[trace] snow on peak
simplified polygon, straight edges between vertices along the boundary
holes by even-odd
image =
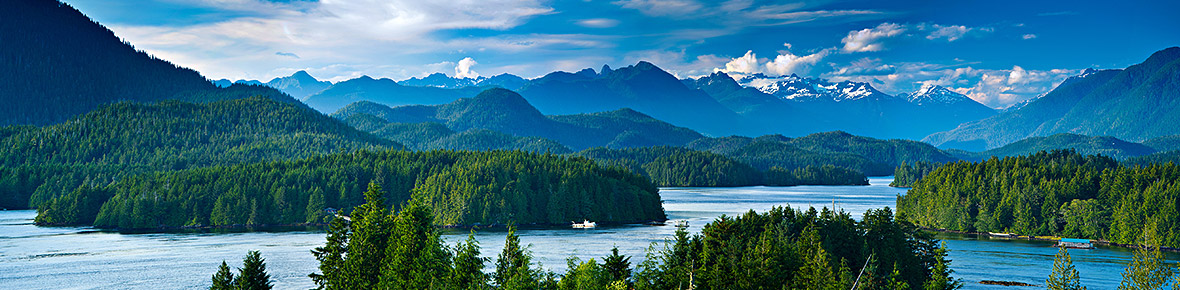
[[[737,81],[744,87],[750,87],[785,100],[802,101],[820,101],[825,100],[838,102],[846,100],[856,100],[874,97],[879,98],[890,97],[873,88],[867,83],[860,83],[848,81],[833,83],[817,78],[804,78],[794,74],[775,77],[771,77],[761,74],[755,74],[743,77]]]
[[[970,99],[964,95],[934,84],[924,84],[916,91],[909,94],[903,94],[902,96],[910,102],[920,105],[929,104],[953,104],[963,102]]]

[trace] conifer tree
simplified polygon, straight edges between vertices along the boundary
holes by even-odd
[[[309,276],[317,286],[317,289],[343,289],[345,276],[344,267],[345,254],[347,251],[348,243],[351,233],[350,222],[342,217],[332,217],[326,237],[327,240],[324,246],[313,249],[312,253],[320,263],[319,269],[321,273],[317,274],[310,274]]]
[[[1048,289],[1055,290],[1083,290],[1087,288],[1081,286],[1079,274],[1072,263],[1072,258],[1068,253],[1066,247],[1061,247],[1054,261],[1054,268],[1046,283]]]
[[[1149,222],[1143,232],[1143,239],[1139,248],[1134,251],[1132,261],[1127,267],[1122,274],[1123,278],[1118,290],[1128,290],[1165,289],[1172,281],[1174,272],[1172,268],[1164,263],[1164,256],[1160,250],[1159,239],[1156,234],[1155,226],[1157,222]]]
[[[385,204],[384,191],[377,183],[371,182],[365,194],[366,203],[354,209],[352,216],[353,232],[347,246],[347,257],[344,263],[344,277],[342,286],[346,286],[345,289],[371,289],[376,288],[385,258],[385,251],[390,235],[390,219],[389,210]]]
[[[316,188],[309,197],[308,203],[305,210],[307,223],[318,223],[324,215],[324,211],[326,207],[323,192],[318,188]]]
[[[510,225],[504,248],[498,257],[496,263],[496,270],[493,275],[493,279],[498,287],[505,290],[530,289],[537,289],[538,280],[538,273],[534,270],[530,269],[532,256],[519,244],[519,238],[515,233],[515,227]]]
[[[449,255],[444,249],[437,230],[433,225],[433,217],[430,209],[412,200],[408,205],[404,207],[394,219],[392,226],[392,232],[385,253],[385,261],[383,265],[378,288],[383,289],[434,289],[446,283],[445,279],[450,263]]]
[[[237,290],[270,290],[272,287],[269,274],[266,273],[266,267],[265,262],[258,251],[250,251],[243,262],[243,268],[241,268],[239,274],[236,278]]]
[[[801,238],[797,241],[797,248],[803,259],[803,264],[797,273],[794,282],[794,288],[812,290],[842,289],[847,288],[840,284],[841,280],[833,270],[829,261],[829,254],[823,249],[820,238],[817,231],[814,226],[808,226],[804,231]]]
[[[234,276],[230,269],[225,261],[223,261],[219,268],[218,272],[212,277],[212,284],[209,290],[233,290],[235,285],[234,284]]]
[[[945,242],[936,250],[936,262],[931,272],[931,278],[923,286],[924,289],[929,290],[943,290],[958,289],[962,287],[961,281],[952,278],[951,275],[954,271],[949,268],[950,261],[945,258],[947,250]]]
[[[480,257],[480,248],[479,243],[474,236],[474,231],[472,231],[466,240],[456,244],[455,249],[455,254],[448,284],[449,290],[478,290],[487,288],[487,276],[483,272],[487,258]]]
[[[617,246],[611,249],[611,255],[603,259],[603,266],[605,269],[611,276],[612,281],[618,281],[629,282],[631,276],[630,261],[630,257],[624,256],[619,254]]]

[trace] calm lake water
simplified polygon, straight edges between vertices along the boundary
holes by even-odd
[[[277,289],[307,289],[313,286],[307,274],[316,271],[317,265],[309,250],[325,242],[322,230],[267,232],[121,234],[82,228],[48,228],[33,226],[34,211],[0,211],[0,289],[192,289],[206,287],[221,260],[240,267],[240,261],[249,250],[260,250]],[[717,188],[663,188],[661,192],[669,219],[688,219],[694,232],[718,216],[741,214],[751,209],[763,211],[775,206],[789,205],[798,208],[830,206],[834,204],[857,217],[867,209],[894,205],[896,196],[905,190],[887,187],[891,178],[872,178],[869,186],[817,186]],[[959,235],[940,235],[949,247],[955,276],[963,279],[967,289],[1034,289],[1030,287],[981,286],[980,280],[1015,281],[1041,285],[1051,269],[1055,249],[1050,242],[999,240]],[[543,266],[559,273],[566,271],[565,260],[573,255],[585,259],[604,256],[616,245],[637,264],[649,244],[671,238],[676,228],[669,226],[632,225],[591,229],[547,228],[525,228],[517,232]],[[1131,253],[1123,249],[1102,248],[1070,251],[1085,285],[1092,289],[1112,289],[1117,287],[1123,267],[1130,259]],[[503,245],[504,231],[485,230],[477,233],[485,256],[494,258]],[[447,231],[443,237],[451,244],[466,237],[467,231]],[[1173,261],[1179,257],[1169,254]]]

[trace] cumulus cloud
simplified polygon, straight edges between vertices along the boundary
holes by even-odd
[[[853,31],[840,41],[844,44],[843,51],[848,52],[858,52],[879,51],[884,49],[884,45],[880,42],[884,39],[896,36],[905,32],[906,28],[901,25],[893,23],[882,23],[876,27],[863,29],[858,31]]]
[[[470,57],[466,57],[458,62],[454,69],[456,78],[478,78],[480,75],[476,72],[470,69],[475,65],[478,64],[474,59]]]
[[[742,57],[735,58],[725,64],[725,69],[721,70],[721,71],[729,73],[754,74],[755,73],[761,72],[760,62],[752,50],[748,50]]]
[[[745,74],[765,73],[771,75],[788,75],[794,73],[801,74],[805,74],[825,57],[836,49],[830,48],[821,50],[815,53],[804,55],[796,55],[789,51],[779,51],[777,56],[773,60],[769,59],[759,59],[752,50],[747,51],[743,56],[731,59],[725,63],[724,68],[719,68],[714,70],[728,73]]]
[[[829,54],[832,49],[825,49],[816,53],[802,56],[795,55],[787,51],[783,51],[772,61],[765,64],[766,72],[770,74],[781,75],[786,75],[794,73],[806,74],[810,68]]]
[[[1028,40],[1037,38],[1037,35],[1035,34],[1025,34],[1021,37],[1025,40]]]
[[[593,19],[588,19],[580,20],[576,22],[579,26],[594,28],[608,28],[617,26],[620,21],[612,19],[604,18],[595,18]]]

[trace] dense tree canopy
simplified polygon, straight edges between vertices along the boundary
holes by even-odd
[[[43,224],[91,224],[101,227],[124,228],[146,228],[215,225],[247,225],[290,224],[318,221],[325,208],[348,209],[363,202],[365,189],[362,185],[375,182],[385,189],[382,197],[398,206],[411,199],[433,208],[434,221],[444,225],[562,223],[585,219],[606,222],[636,222],[665,219],[657,189],[647,179],[619,168],[606,168],[586,159],[513,151],[468,152],[442,151],[415,152],[399,151],[361,151],[353,153],[325,155],[295,161],[265,162],[151,173],[126,177],[104,186],[82,186],[68,194],[51,200],[39,209],[37,222]]]
[[[1180,247],[1180,236],[1173,234],[1180,225],[1177,200],[1180,196],[1180,167],[1173,164],[1126,167],[1109,157],[1081,155],[1067,150],[1040,153],[1021,157],[993,158],[978,163],[958,162],[943,165],[914,184],[907,194],[898,198],[899,214],[906,220],[921,226],[963,231],[1008,232],[1026,235],[1053,235],[1084,238],[1103,239],[1122,244],[1136,243],[1146,227],[1160,232],[1163,246]]]
[[[577,155],[593,159],[605,165],[623,167],[651,178],[654,183],[660,186],[739,186],[762,185],[786,186],[799,185],[867,185],[867,181],[863,175],[858,172],[833,166],[811,166],[790,170],[775,167],[765,171],[760,171],[747,164],[719,154],[676,147],[659,146],[616,150],[603,148],[594,148],[581,151]]]

